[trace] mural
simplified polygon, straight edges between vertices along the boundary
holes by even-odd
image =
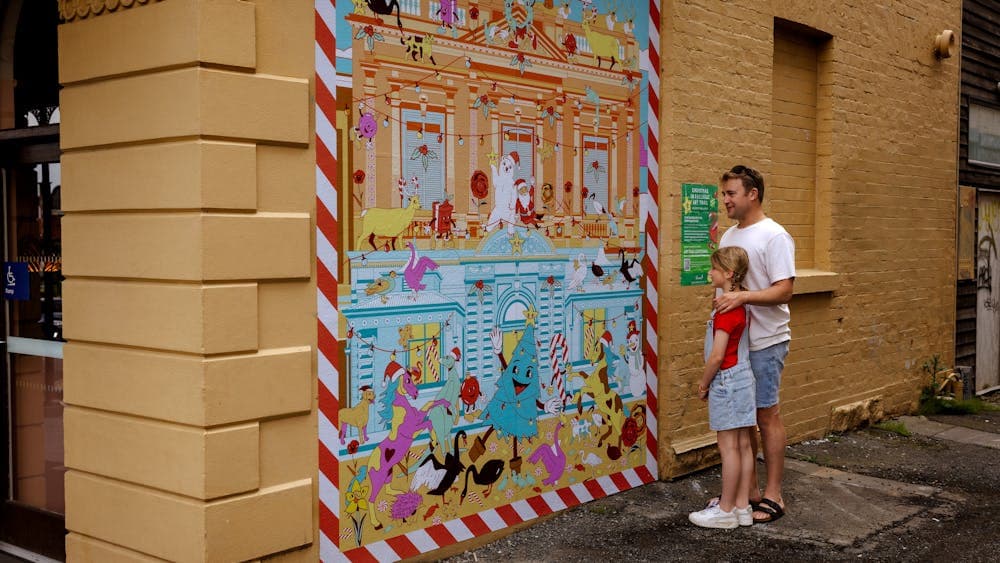
[[[606,0],[562,1],[357,0],[351,3],[317,2],[317,192],[318,196],[321,557],[325,560],[405,558],[655,479],[655,308],[648,294],[655,288],[655,166],[647,166],[656,121],[654,75],[650,76],[650,27],[657,5]]]

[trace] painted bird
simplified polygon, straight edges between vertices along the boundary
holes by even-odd
[[[595,264],[602,266],[609,266],[613,263],[608,259],[604,246],[600,246],[598,250],[595,260]]]
[[[583,289],[582,285],[586,277],[586,259],[585,255],[581,253],[573,262],[573,272],[570,274],[567,287],[567,291],[577,290],[582,291]]]
[[[416,491],[421,486],[425,486],[430,490],[434,489],[439,486],[447,473],[447,471],[440,462],[439,464],[431,451],[414,473],[410,486],[410,490]]]
[[[624,210],[627,202],[627,198],[618,198],[616,205],[616,207],[619,213],[619,215],[624,215]]]
[[[540,459],[548,473],[548,477],[543,479],[542,483],[549,486],[553,485],[560,479],[564,472],[567,462],[567,456],[560,446],[559,437],[559,432],[562,426],[562,422],[560,419],[555,426],[554,435],[554,441],[552,445],[546,444],[539,444],[538,448],[533,452],[529,458],[529,462],[537,464]]]
[[[462,504],[468,493],[468,480],[471,474],[476,485],[486,486],[487,489],[482,496],[488,497],[492,491],[493,486],[503,473],[505,462],[502,460],[493,459],[485,462],[481,469],[477,469],[474,465],[470,465],[466,470],[465,479],[465,485],[460,495],[460,504]]]
[[[602,463],[602,459],[595,454],[591,452],[586,452],[583,450],[580,451],[581,460],[584,465],[597,466]]]
[[[433,260],[428,257],[424,256],[418,258],[413,242],[408,242],[407,245],[410,250],[410,257],[405,266],[403,274],[408,287],[412,289],[415,293],[426,288],[426,285],[422,284],[422,279],[428,269],[435,270],[438,268],[438,264]]]
[[[588,200],[594,213],[600,215],[606,215],[607,211],[602,202],[596,199],[596,193],[592,193],[588,196]]]
[[[637,259],[627,260],[624,249],[620,249],[621,261],[621,265],[619,269],[628,286],[637,281],[641,275],[641,267]]]
[[[396,289],[396,279],[397,275],[395,271],[391,271],[387,274],[379,277],[367,285],[365,289],[365,294],[369,296],[377,295],[380,296],[383,303],[387,303],[387,295]]]

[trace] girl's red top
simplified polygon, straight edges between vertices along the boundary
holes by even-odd
[[[726,369],[735,366],[738,362],[738,350],[740,339],[746,327],[746,311],[744,307],[739,307],[728,312],[720,314],[716,314],[714,318],[714,331],[722,330],[729,334],[729,339],[727,344],[724,358],[719,369]]]

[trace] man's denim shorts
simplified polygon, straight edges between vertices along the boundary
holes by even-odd
[[[750,351],[750,360],[756,384],[756,407],[759,409],[771,407],[779,403],[779,388],[784,365],[789,349],[789,340],[768,347],[758,351]]]
[[[720,370],[711,383],[708,396],[710,429],[714,431],[720,431],[752,426],[756,425],[756,411],[754,401],[754,375],[748,363],[743,363],[726,369]]]

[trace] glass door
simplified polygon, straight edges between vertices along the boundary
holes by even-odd
[[[58,39],[58,4],[52,1],[0,0],[0,204],[3,218],[2,245],[3,312],[0,333],[0,511],[0,549],[33,561],[40,555],[55,559],[65,559],[64,494],[61,232],[59,124]]]
[[[51,557],[62,558],[64,535],[63,377],[62,338],[60,169],[57,146],[53,144],[19,146],[14,162],[4,163],[1,176],[6,220],[4,261],[5,369],[4,401],[6,409],[8,466],[5,476],[5,499],[0,520],[0,541]]]

